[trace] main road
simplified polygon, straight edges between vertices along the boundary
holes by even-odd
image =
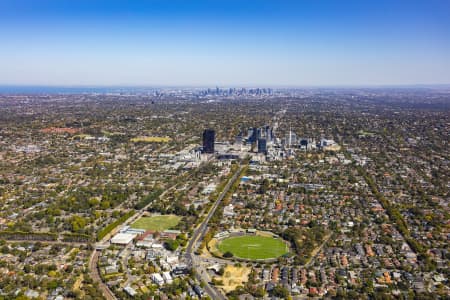
[[[244,167],[245,166],[240,166],[231,179],[227,183],[223,190],[209,211],[205,219],[198,225],[193,234],[186,248],[186,257],[187,259],[195,270],[196,278],[201,282],[203,281],[205,285],[204,288],[206,292],[210,297],[210,298],[215,300],[218,299],[226,300],[222,293],[218,291],[210,285],[205,274],[205,270],[203,270],[201,265],[196,258],[194,253],[198,247],[197,243],[201,241],[204,237],[206,233],[208,228],[208,224],[212,216],[213,216],[219,205],[231,187],[239,177],[240,174]]]
[[[100,289],[107,300],[117,300],[114,294],[109,288],[102,280],[99,272],[97,263],[100,252],[97,248],[97,246],[103,246],[108,243],[109,239],[119,231],[124,226],[130,224],[142,216],[147,210],[153,202],[152,201],[127,220],[125,221],[123,225],[120,225],[115,228],[100,241],[96,245],[90,257],[89,264],[89,269],[91,277],[93,281],[98,283]],[[164,191],[157,199],[162,199],[168,192],[176,188],[177,184],[174,184],[169,188]],[[185,176],[186,172],[181,175],[181,176]]]
[[[144,215],[144,214],[153,202],[151,202],[139,210],[134,215],[124,222],[124,224],[120,225],[115,228],[100,241],[96,245],[90,258],[89,265],[90,274],[95,283],[97,282],[104,295],[107,300],[115,300],[117,299],[114,294],[102,280],[99,273],[97,263],[100,252],[97,248],[97,246],[104,246],[112,236],[118,232],[124,226],[130,224],[139,218]],[[234,174],[233,178],[229,181],[224,190],[210,211],[207,218],[205,219],[206,223],[204,221],[194,233],[193,237],[190,241],[187,249],[191,249],[193,245],[192,240],[197,240],[199,236],[203,237],[206,232],[206,225],[219,204],[232,184],[236,179],[243,167],[241,166],[239,170]],[[176,188],[179,183],[175,183],[161,194],[157,199],[162,199],[168,192]],[[208,285],[205,289],[209,295],[211,295],[211,291],[217,293]],[[192,256],[191,250],[187,250],[187,256],[189,260]],[[220,296],[216,297],[212,297],[212,299],[225,299],[219,292]],[[184,172],[179,177],[185,176],[188,172]]]

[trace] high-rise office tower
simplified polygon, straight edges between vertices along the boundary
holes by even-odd
[[[256,131],[256,140],[260,139],[262,135],[262,129],[261,128],[257,128]]]
[[[249,135],[248,142],[251,143],[256,143],[258,138],[258,136],[260,133],[259,129],[255,127],[250,130],[249,131],[250,137]]]
[[[265,139],[262,138],[258,139],[258,153],[262,153],[266,154],[267,152],[267,140]]]
[[[206,153],[214,153],[215,132],[215,131],[211,129],[205,129],[203,133],[203,152]]]
[[[264,129],[265,129],[265,137],[267,141],[267,142],[271,142],[272,140],[272,130],[270,126],[266,125]]]

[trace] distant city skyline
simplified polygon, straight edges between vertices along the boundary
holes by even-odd
[[[320,86],[392,86],[450,84],[450,2],[445,0],[411,1],[282,1],[252,0],[204,1],[159,0],[130,2],[110,0],[79,1],[55,0],[34,1],[28,0],[0,1],[0,85],[63,86],[186,86],[214,86],[297,87]]]

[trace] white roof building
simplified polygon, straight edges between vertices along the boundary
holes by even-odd
[[[173,255],[169,256],[166,257],[166,262],[172,265],[175,264],[177,264],[179,260],[178,257],[179,256]]]
[[[228,217],[233,217],[235,215],[234,208],[233,204],[230,203],[230,204],[226,206],[223,210],[223,216]]]
[[[124,291],[129,295],[132,297],[133,297],[138,293],[130,286],[128,286],[124,288]]]
[[[129,244],[137,235],[138,234],[122,233],[117,233],[111,240],[111,242],[112,244],[125,245]]]
[[[169,272],[163,272],[163,275],[162,276],[165,282],[168,284],[172,283],[172,281],[173,281],[171,276]]]
[[[137,247],[150,248],[151,248],[153,244],[153,240],[141,240],[143,241],[138,241],[136,244]]]
[[[162,286],[160,285],[164,284],[164,280],[160,274],[158,273],[153,273],[151,276],[152,281],[156,284]]]
[[[153,243],[151,246],[151,248],[158,249],[162,249],[164,248],[163,244],[159,243]]]

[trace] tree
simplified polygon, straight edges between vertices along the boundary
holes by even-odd
[[[233,253],[229,252],[231,251],[226,251],[223,255],[224,258],[230,258],[234,256]]]
[[[76,215],[72,217],[71,222],[71,227],[73,232],[77,232],[82,231],[85,226],[86,226],[87,222],[85,218]]]
[[[179,247],[179,244],[177,240],[167,240],[164,244],[164,245],[167,250],[174,251]]]
[[[271,292],[272,295],[276,297],[279,297],[283,299],[287,299],[289,296],[289,291],[287,289],[280,285],[278,285],[274,287],[274,288]]]

